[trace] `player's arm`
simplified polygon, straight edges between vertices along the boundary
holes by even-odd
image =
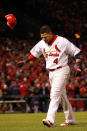
[[[76,69],[75,67],[76,71],[76,76],[81,76],[82,67],[81,64],[81,52],[79,53],[74,56],[76,63]]]
[[[42,55],[41,44],[42,46],[42,41],[38,42],[30,51],[30,55],[26,58],[28,59],[26,59],[17,63],[18,67],[20,67],[26,63],[27,63],[31,60],[33,60],[37,58],[40,58],[38,57]]]
[[[16,64],[18,65],[16,66],[21,67],[25,64],[32,60],[36,59],[36,57],[31,54],[30,54],[26,60],[20,61]]]
[[[67,46],[66,50],[67,48],[67,53],[71,55],[72,57],[73,55],[76,62],[76,69],[75,67],[76,72],[76,76],[81,76],[81,69],[82,71],[81,62],[81,50],[72,43],[69,41],[65,39],[65,41],[67,42]]]

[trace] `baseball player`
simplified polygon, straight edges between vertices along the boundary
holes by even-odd
[[[69,78],[70,73],[70,69],[68,65],[68,56],[70,55],[75,58],[76,62],[76,70],[77,76],[81,74],[81,70],[80,55],[80,49],[75,46],[75,45],[65,38],[60,36],[56,35],[53,34],[51,28],[47,25],[45,25],[40,28],[40,30],[41,40],[31,49],[31,53],[28,57],[28,59],[20,62],[18,62],[18,66],[20,67],[25,63],[31,60],[32,59],[38,58],[39,56],[43,54],[44,57],[46,62],[46,68],[49,72],[49,79],[51,87],[50,94],[50,101],[49,108],[48,110],[46,119],[44,119],[42,120],[43,124],[49,127],[53,127],[54,126],[56,113],[59,106],[59,104],[61,104],[63,108],[63,110],[65,114],[65,122],[59,125],[61,126],[72,125],[76,124],[76,122],[73,111],[66,94],[66,83]]]

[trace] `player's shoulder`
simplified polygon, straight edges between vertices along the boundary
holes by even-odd
[[[39,40],[37,43],[37,44],[41,44],[45,42],[43,40]]]
[[[57,38],[59,42],[64,44],[65,43],[66,44],[69,40],[67,38],[62,36],[58,36]]]
[[[35,48],[41,48],[41,49],[45,47],[45,42],[42,40],[41,40],[37,42],[35,46]]]
[[[56,37],[60,40],[69,40],[67,38],[62,36],[61,36]]]
[[[43,40],[39,40],[41,41],[38,41],[36,45],[41,46],[45,45],[45,42]]]

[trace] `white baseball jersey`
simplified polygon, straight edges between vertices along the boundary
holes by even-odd
[[[65,38],[60,36],[57,36],[55,40],[52,44],[53,45],[49,45],[44,41],[42,40],[40,41],[32,48],[30,52],[31,52],[31,54],[38,58],[39,56],[43,54],[44,58],[45,56],[46,64],[46,69],[55,69],[60,66],[64,66],[68,64],[68,56],[70,55],[74,57],[74,56],[80,52],[80,49],[75,46],[75,45]]]

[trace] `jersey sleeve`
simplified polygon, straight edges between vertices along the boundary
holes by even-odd
[[[66,46],[66,53],[67,53],[72,56],[73,56],[73,57],[81,51],[78,47],[76,47],[73,43],[66,39],[65,38]]]
[[[42,55],[42,52],[41,47],[42,41],[41,41],[37,43],[30,51],[31,54],[37,58],[41,55]]]

